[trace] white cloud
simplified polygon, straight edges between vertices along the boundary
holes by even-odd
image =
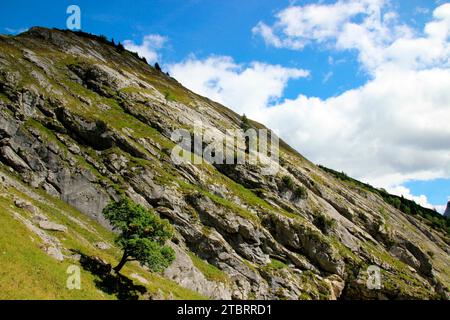
[[[337,38],[344,28],[355,19],[362,16],[366,18],[368,22],[380,14],[380,10],[386,0],[341,0],[331,4],[311,4],[303,6],[291,6],[279,12],[276,16],[277,21],[274,25],[270,26],[260,21],[252,30],[254,34],[260,34],[267,44],[277,47],[285,47],[293,49],[302,49],[304,46],[313,41],[322,42]]]
[[[442,5],[433,12],[433,21],[427,24],[424,31],[424,36],[419,36],[417,32],[410,27],[399,22],[397,13],[389,9],[388,0],[340,0],[333,4],[311,4],[303,6],[291,6],[283,10],[276,15],[276,22],[270,26],[260,21],[253,29],[253,33],[261,35],[267,44],[275,46],[301,50],[307,44],[324,44],[333,47],[338,50],[357,50],[361,64],[369,73],[374,74],[379,69],[388,66],[407,68],[423,68],[432,64],[436,65],[449,64],[449,55],[450,47],[448,41],[450,26],[450,3]]]
[[[435,209],[438,212],[442,214],[445,212],[447,205],[436,205],[430,204],[428,199],[426,195],[421,195],[417,196],[412,194],[410,189],[407,188],[403,186],[395,186],[387,189],[388,192],[395,195],[402,196],[407,199],[415,201],[415,202],[423,207],[431,209]],[[450,196],[449,199],[450,201]]]
[[[425,195],[415,196],[411,193],[410,189],[407,188],[403,186],[396,186],[387,189],[388,192],[395,195],[402,196],[407,199],[415,201],[418,204],[426,208],[428,208],[432,209],[437,207],[429,203],[427,198]]]
[[[145,57],[148,63],[152,64],[158,61],[160,57],[159,58],[158,50],[162,48],[167,41],[167,38],[157,34],[150,34],[144,36],[141,44],[137,44],[130,40],[126,40],[122,43],[126,49],[132,52],[137,52],[141,57]]]
[[[8,27],[4,28],[8,33],[13,34],[19,34],[24,32],[28,30],[28,28],[9,28]]]
[[[436,211],[442,214],[445,212],[447,205],[436,205],[435,207]]]
[[[450,127],[448,121],[450,114],[450,70],[433,69],[400,73],[395,70],[388,70],[378,74],[376,78],[362,87],[348,91],[338,96],[323,100],[319,98],[300,96],[294,100],[286,100],[275,107],[265,108],[249,115],[273,128],[278,129],[281,136],[306,156],[315,162],[345,171],[353,176],[383,187],[399,184],[407,180],[416,179],[431,179],[450,175]]]
[[[203,60],[199,60],[192,56],[182,62],[170,65],[168,67],[170,74],[193,91],[229,106],[232,106],[235,111],[239,113],[253,114],[272,103],[281,97],[289,79],[295,79],[308,76],[309,72],[305,70],[293,68],[285,68],[278,65],[271,65],[259,62],[253,62],[247,65],[242,65],[235,63],[231,57],[221,56],[212,56]]]

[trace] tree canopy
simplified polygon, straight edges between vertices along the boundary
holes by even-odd
[[[162,219],[152,212],[140,205],[136,204],[127,198],[123,197],[118,201],[112,202],[105,207],[103,211],[104,217],[110,222],[114,229],[120,232],[116,238],[116,243],[124,250],[122,258],[118,265],[113,269],[117,272],[120,272],[126,262],[135,260],[146,266],[152,271],[157,272],[164,270],[171,264],[175,257],[174,250],[165,244],[173,237],[173,228],[167,220]]]

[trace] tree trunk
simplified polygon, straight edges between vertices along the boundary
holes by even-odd
[[[125,251],[119,263],[115,268],[114,266],[114,269],[118,274],[120,271],[126,263],[128,260],[128,255]]]

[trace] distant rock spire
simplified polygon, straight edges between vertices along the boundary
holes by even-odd
[[[445,211],[444,216],[448,218],[450,218],[450,201],[448,201],[446,210]]]

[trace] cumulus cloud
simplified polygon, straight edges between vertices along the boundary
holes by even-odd
[[[442,204],[444,205],[436,205],[435,208],[437,211],[443,214],[446,210],[447,206],[447,204]],[[450,196],[448,196],[447,199],[447,201],[450,201]]]
[[[442,214],[444,214],[444,213],[446,209],[446,205],[436,205],[435,207],[436,211]]]
[[[309,75],[307,71],[270,65],[258,62],[247,65],[240,65],[228,57],[212,57],[200,60],[193,57],[169,67],[170,73],[191,89],[229,106],[239,113],[244,113],[278,131],[281,136],[312,161],[343,171],[357,178],[413,199],[426,206],[431,206],[424,196],[415,196],[401,185],[408,180],[425,180],[450,176],[450,54],[450,2],[435,8],[431,19],[422,30],[416,30],[398,21],[398,16],[384,0],[340,0],[332,4],[311,4],[303,6],[290,6],[276,14],[275,21],[271,26],[261,21],[253,29],[254,33],[262,36],[267,44],[275,47],[301,50],[307,45],[325,46],[331,51],[351,50],[357,53],[360,65],[370,76],[370,80],[362,86],[326,99],[306,96],[300,93],[296,99],[280,99],[289,80]],[[329,65],[335,64],[332,58]]]
[[[344,32],[345,27],[353,21],[354,19],[364,17],[368,23],[380,14],[380,9],[384,4],[385,0],[341,0],[331,4],[311,4],[303,6],[291,6],[283,10],[276,14],[276,22],[270,26],[263,22],[259,22],[252,30],[254,34],[260,34],[267,44],[277,47],[284,47],[294,49],[301,49],[306,45],[314,41],[323,42],[337,38],[340,33]]]
[[[450,3],[443,4],[434,10],[432,19],[421,33],[397,21],[397,14],[389,9],[385,0],[362,0],[348,1],[340,0],[333,4],[325,4],[288,7],[276,15],[276,21],[271,27],[261,22],[252,31],[262,35],[268,44],[300,50],[302,46],[291,46],[290,43],[325,43],[336,50],[356,50],[362,67],[373,77],[364,86],[346,92],[337,97],[322,99],[300,95],[296,100],[286,100],[277,106],[251,116],[255,116],[270,126],[280,129],[281,135],[313,160],[346,171],[354,176],[379,186],[400,190],[398,186],[405,181],[415,179],[430,179],[450,176],[450,128],[447,124],[450,114]],[[330,20],[323,18],[329,16],[335,17]]]
[[[3,29],[8,32],[10,34],[19,34],[24,32],[28,30],[28,28],[10,28],[7,27]]]
[[[402,196],[407,199],[415,201],[415,202],[423,207],[436,210],[438,212],[442,214],[445,212],[447,204],[441,205],[435,205],[430,203],[426,195],[421,195],[417,196],[412,194],[410,189],[407,188],[403,186],[394,186],[396,187],[391,187],[387,189],[388,192],[395,195]],[[448,197],[448,200],[450,200],[450,197]]]
[[[274,103],[281,98],[288,81],[291,79],[296,79],[309,76],[309,71],[295,68],[287,68],[277,65],[272,65],[259,62],[253,62],[245,65],[236,63],[231,57],[221,56],[214,56],[201,60],[192,56],[187,59],[179,63],[169,65],[168,68],[171,75],[192,90],[200,94],[208,97],[225,105],[230,106],[237,112],[241,114],[256,114],[262,109]]]
[[[373,74],[380,69],[388,67],[407,68],[426,68],[432,65],[440,66],[449,64],[449,45],[448,41],[450,22],[450,3],[439,6],[433,13],[433,20],[427,24],[421,35],[409,26],[399,22],[397,13],[391,10],[387,0],[341,0],[331,4],[311,4],[303,6],[291,6],[279,12],[276,16],[276,20],[271,26],[261,21],[253,29],[253,33],[262,36],[266,43],[270,45],[298,50],[309,44],[323,44],[338,50],[356,50],[359,55],[359,60],[367,72]]]
[[[376,78],[359,88],[348,91],[338,96],[323,100],[319,98],[300,96],[293,100],[286,100],[272,108],[262,108],[260,112],[249,115],[279,131],[280,135],[305,155],[314,161],[344,171],[356,177],[382,187],[397,185],[414,178],[419,180],[450,176],[450,128],[447,123],[450,118],[450,70],[432,69],[419,71],[401,72],[390,70],[378,74]]]
[[[405,197],[407,199],[415,201],[418,204],[426,208],[428,208],[432,209],[437,208],[441,209],[440,206],[435,206],[429,203],[428,198],[424,195],[417,196],[413,195],[409,189],[403,186],[398,186],[390,188],[387,191],[392,194]]]
[[[124,47],[129,51],[138,53],[140,57],[145,57],[148,63],[152,64],[158,61],[160,57],[159,56],[158,52],[164,45],[167,41],[166,37],[156,34],[150,34],[144,36],[141,44],[137,44],[131,40],[125,40],[123,43]]]

